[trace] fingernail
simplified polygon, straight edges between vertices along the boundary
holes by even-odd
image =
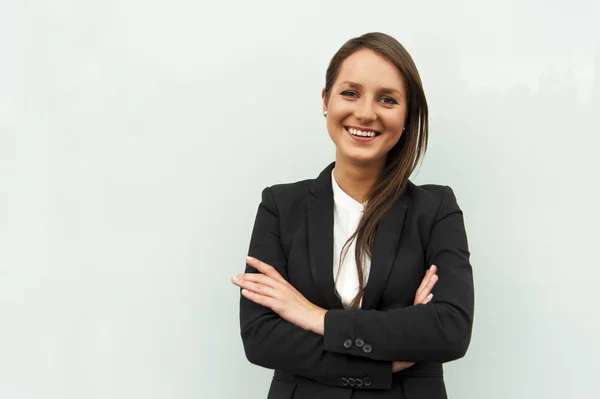
[[[433,275],[430,280],[433,281],[437,278],[437,275]]]
[[[237,275],[233,275],[232,278],[232,280],[237,281],[238,281],[238,279]]]
[[[246,261],[250,261],[254,259],[253,257],[247,256],[246,259]]]

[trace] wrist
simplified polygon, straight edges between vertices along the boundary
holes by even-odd
[[[319,307],[316,307],[313,313],[312,320],[310,328],[310,330],[320,335],[324,335],[324,325],[325,315],[327,312],[327,310]]]

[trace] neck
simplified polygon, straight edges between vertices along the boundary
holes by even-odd
[[[380,162],[364,164],[358,164],[336,155],[336,163],[333,171],[334,177],[337,183],[342,190],[351,197],[360,203],[364,203],[367,199],[367,195],[379,177],[383,170],[385,159]]]

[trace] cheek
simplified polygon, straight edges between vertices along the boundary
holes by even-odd
[[[399,141],[401,137],[405,132],[402,130],[405,124],[405,119],[404,114],[397,115],[397,113],[389,116],[383,121],[388,135],[384,145],[388,150],[392,148]]]
[[[341,134],[340,125],[340,120],[334,115],[336,114],[332,115],[328,112],[327,121],[327,132],[330,138],[333,142],[337,144],[338,142],[338,136],[339,138]]]
[[[387,130],[394,133],[393,135],[399,137],[405,124],[405,118],[403,113],[395,113],[393,114],[387,115],[383,121],[386,129]]]
[[[331,99],[328,109],[328,115],[333,119],[338,120],[346,118],[351,115],[353,110],[351,102],[345,101],[337,98],[335,99]]]

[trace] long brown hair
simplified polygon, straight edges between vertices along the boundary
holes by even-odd
[[[383,172],[367,194],[367,203],[357,229],[345,244],[340,259],[340,269],[344,257],[353,240],[356,239],[355,259],[358,270],[359,291],[351,303],[351,308],[358,308],[364,295],[364,271],[365,255],[371,258],[377,224],[404,193],[410,176],[426,152],[428,140],[428,107],[420,76],[410,54],[396,39],[384,33],[372,32],[349,40],[337,51],[331,60],[326,73],[325,98],[328,103],[332,88],[339,74],[343,61],[355,52],[364,48],[371,49],[395,65],[403,77],[406,91],[407,109],[406,129],[397,144],[388,152]]]

